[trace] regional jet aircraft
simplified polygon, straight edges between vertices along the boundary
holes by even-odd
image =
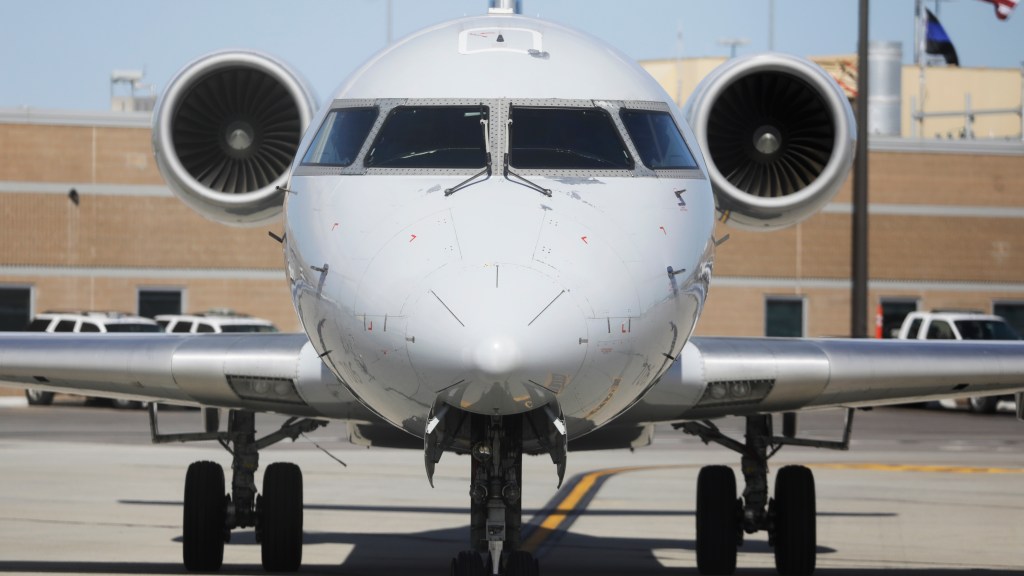
[[[598,449],[644,445],[655,423],[670,422],[685,432],[725,445],[742,455],[742,495],[731,467],[709,466],[699,472],[696,513],[698,570],[705,574],[731,574],[744,533],[767,532],[781,574],[810,574],[816,563],[814,479],[808,467],[786,466],[774,476],[774,497],[769,494],[768,458],[780,445],[816,443],[797,437],[791,416],[776,436],[772,415],[826,407],[852,408],[900,401],[1024,391],[1024,348],[1012,344],[691,337],[707,296],[716,246],[714,220],[765,232],[797,223],[827,204],[847,176],[853,155],[853,120],[848,101],[825,72],[805,60],[776,53],[730,60],[703,81],[682,113],[652,78],[628,58],[593,37],[498,6],[487,14],[432,26],[388,48],[353,73],[318,112],[300,77],[269,55],[238,51],[214,53],[186,65],[163,94],[154,118],[153,143],[162,174],[180,198],[208,218],[234,225],[265,225],[283,212],[283,227],[270,225],[283,250],[285,273],[304,333],[207,335],[7,335],[0,337],[0,379],[58,391],[87,391],[230,410],[226,430],[212,417],[205,432],[168,437],[159,433],[155,408],[151,412],[155,440],[219,439],[234,455],[229,487],[220,464],[197,461],[186,472],[182,557],[188,570],[213,571],[221,568],[225,540],[235,528],[255,527],[267,571],[297,570],[302,558],[302,475],[287,463],[267,466],[260,494],[254,483],[260,448],[335,420],[346,422],[353,440],[367,445],[416,447],[429,477],[444,452],[470,455],[470,527],[465,550],[450,561],[454,576],[534,576],[539,564],[521,545],[522,456],[547,453],[561,478],[570,447]],[[262,411],[294,416],[280,430],[257,440],[254,415]],[[746,418],[745,439],[727,438],[712,422],[727,415]]]

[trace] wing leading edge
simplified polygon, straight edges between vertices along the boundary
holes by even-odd
[[[620,418],[619,424],[666,421],[676,421],[792,411],[815,408],[871,406],[945,398],[1017,392],[1024,390],[1024,342],[957,342],[849,339],[694,338],[689,342],[668,373],[640,401]]]
[[[378,421],[323,364],[304,334],[215,334],[193,335],[157,334],[88,334],[0,333],[0,380],[34,388],[73,393],[108,394],[133,398],[258,411],[268,411],[295,416],[315,416],[349,420]]]

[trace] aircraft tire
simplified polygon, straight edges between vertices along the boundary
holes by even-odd
[[[803,466],[786,466],[780,469],[776,477],[774,508],[774,550],[776,567],[779,574],[787,576],[808,576],[814,572],[816,565],[816,508],[814,479],[811,470]]]
[[[219,464],[207,461],[199,461],[191,464],[187,472],[185,486],[183,523],[183,560],[186,569],[190,571],[210,572],[219,570],[223,562],[227,500],[224,487],[225,483],[223,470]]]
[[[260,538],[263,566],[266,571],[275,572],[288,572],[297,571],[301,565],[303,533],[303,483],[301,471],[297,465],[289,463],[275,463],[268,466],[264,475],[263,492],[259,502]]]
[[[696,525],[696,545],[697,567],[700,574],[728,575],[735,573],[740,529],[737,508],[737,493],[735,475],[729,466],[706,466],[700,469],[697,485]]]
[[[33,389],[26,389],[25,392],[26,399],[29,405],[35,406],[40,405],[51,405],[54,398],[54,393],[51,392]]]
[[[451,562],[451,576],[487,576],[488,573],[484,565],[483,559],[479,553],[475,551],[464,551],[459,553]]]
[[[505,576],[539,576],[539,562],[527,551],[518,550],[510,553],[506,566]]]

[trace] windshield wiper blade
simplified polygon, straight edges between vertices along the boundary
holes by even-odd
[[[445,197],[449,196],[460,190],[478,182],[483,182],[490,178],[492,174],[492,164],[491,155],[488,154],[485,168],[481,171],[472,175],[463,181],[450,188],[445,189],[444,194]],[[475,180],[486,173],[487,177],[481,180]]]
[[[480,124],[483,131],[485,151],[487,160],[485,168],[481,171],[471,176],[465,180],[454,186],[445,190],[444,196],[447,197],[464,188],[476,183],[476,179],[485,173],[487,177],[478,181],[483,182],[490,178],[492,174],[492,159],[490,143],[489,124],[489,110],[481,101],[480,108]]]
[[[539,185],[532,181],[512,171],[509,166],[508,153],[505,153],[504,158],[504,177],[511,182],[525,186],[541,193],[548,197],[552,197],[552,191]],[[512,179],[510,176],[514,176],[518,181]]]

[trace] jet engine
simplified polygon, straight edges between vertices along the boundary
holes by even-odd
[[[775,53],[731,59],[704,79],[687,102],[685,114],[705,155],[720,217],[729,224],[748,230],[773,230],[793,225],[816,212],[831,200],[847,177],[855,152],[855,134],[853,114],[846,96],[831,77],[816,64],[798,57]]]
[[[224,51],[206,55],[186,65],[171,81],[157,104],[153,119],[153,146],[158,166],[164,179],[180,199],[208,219],[237,226],[254,225],[276,218],[282,210],[283,192],[278,188],[284,185],[290,165],[314,110],[314,98],[303,80],[284,64],[266,55],[245,51]]]

